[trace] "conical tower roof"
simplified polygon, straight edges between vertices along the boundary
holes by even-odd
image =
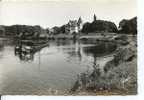
[[[82,22],[81,16],[80,18],[79,16],[78,23],[79,24],[83,23]]]

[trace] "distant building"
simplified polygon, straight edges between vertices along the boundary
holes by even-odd
[[[48,38],[48,34],[46,30],[45,29],[41,29],[40,31],[39,38]]]
[[[49,35],[53,34],[54,33],[54,29],[52,28],[48,29],[49,31]]]
[[[75,32],[76,33],[80,32],[82,28],[82,21],[81,17],[77,20],[79,21],[75,20],[69,20],[68,24],[66,24],[65,28],[65,32],[68,33],[72,34],[73,33]]]
[[[76,32],[77,34],[78,31],[77,20],[70,20],[66,26],[65,27],[65,32],[67,33],[71,33]]]

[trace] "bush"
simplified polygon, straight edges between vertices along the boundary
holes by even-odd
[[[123,90],[130,93],[136,93],[137,86],[137,82],[136,65],[135,60],[133,60],[130,62],[126,61],[134,54],[131,49],[120,49],[116,54],[114,57],[114,59],[106,64],[105,69],[103,70],[107,71],[102,74],[102,73],[100,69],[99,65],[95,65],[93,70],[94,71],[90,72],[91,71],[83,73],[78,76],[78,79],[75,85],[76,86],[72,88],[72,91],[81,90],[99,91],[106,90],[110,91],[115,90]]]

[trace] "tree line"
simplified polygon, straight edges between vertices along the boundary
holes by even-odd
[[[84,23],[81,31],[82,34],[90,33],[94,33],[96,34],[98,32],[105,32],[110,33],[108,32],[118,33],[133,34],[137,34],[137,17],[135,17],[129,20],[124,19],[121,21],[120,22],[118,28],[117,27],[113,22],[102,20],[97,20],[96,16],[94,14],[94,20],[92,22],[88,22]],[[29,25],[13,25],[9,26],[1,26],[0,29],[0,35],[1,37],[3,33],[6,36],[15,37],[19,37],[23,38],[27,37],[32,38],[37,38],[41,35],[39,34],[43,34],[43,32],[46,32],[48,35],[50,32],[51,31],[47,28],[48,29],[43,29],[41,26],[37,25],[33,26]],[[55,35],[61,33],[65,34],[69,34],[65,32],[65,26],[67,25],[63,25],[59,27],[56,26],[51,29],[53,29],[53,33],[51,33]]]

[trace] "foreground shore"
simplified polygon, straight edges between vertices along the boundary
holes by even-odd
[[[137,47],[136,36],[135,36],[121,35],[123,36],[119,36],[116,40],[115,38],[114,42],[117,43],[117,49],[113,54],[113,59],[109,61],[104,65],[103,69],[103,73],[101,73],[99,69],[99,65],[95,65],[95,68],[90,72],[85,72],[80,74],[74,86],[71,90],[72,91],[72,95],[133,95],[137,94]],[[120,42],[121,41],[123,42]]]

